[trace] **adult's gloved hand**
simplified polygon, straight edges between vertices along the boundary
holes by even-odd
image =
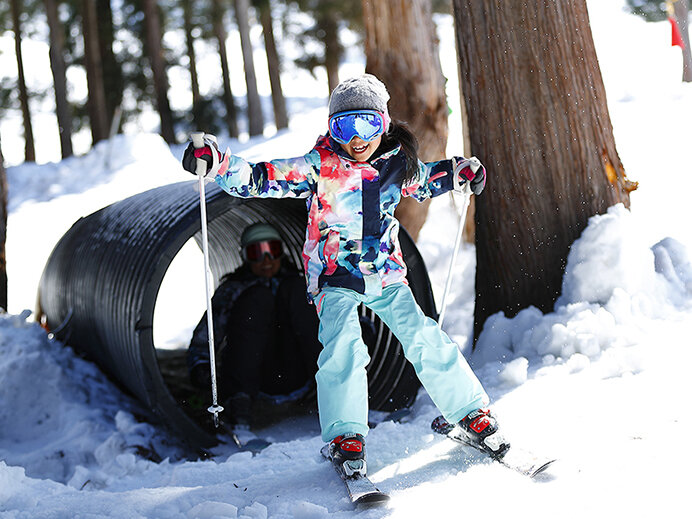
[[[204,390],[208,390],[211,386],[211,378],[210,365],[206,363],[202,363],[194,365],[190,372],[190,381],[195,387]]]
[[[472,194],[478,195],[482,192],[485,186],[486,176],[486,172],[484,167],[479,160],[475,156],[468,159],[455,158],[454,173],[454,190],[462,192],[465,183],[469,181]]]
[[[191,173],[197,175],[197,159],[202,159],[206,162],[207,166],[204,177],[214,177],[219,168],[219,164],[223,161],[224,155],[219,151],[216,137],[210,134],[204,134],[204,147],[196,148],[191,141],[185,151],[182,160],[183,169]]]

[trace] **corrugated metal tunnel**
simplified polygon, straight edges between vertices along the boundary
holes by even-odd
[[[77,221],[56,245],[44,269],[39,288],[40,311],[48,329],[58,338],[95,362],[175,431],[193,445],[207,448],[218,440],[181,408],[161,372],[153,333],[154,311],[162,281],[170,265],[185,243],[192,238],[201,244],[199,198],[195,181],[163,186],[117,202]],[[301,200],[243,200],[230,197],[213,184],[206,192],[209,227],[210,262],[215,284],[226,274],[240,265],[240,234],[248,224],[259,221],[271,223],[279,230],[285,242],[285,249],[297,266],[302,265],[301,253],[306,221],[305,203]],[[404,358],[400,344],[387,328],[369,310],[362,308],[360,313],[374,324],[375,335],[369,346],[372,361],[368,367],[371,409],[389,411],[411,405],[420,385],[412,367]],[[409,271],[408,279],[417,301],[428,316],[437,317],[428,275],[421,256],[407,232],[401,231],[400,240]]]

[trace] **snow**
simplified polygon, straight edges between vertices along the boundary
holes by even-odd
[[[688,479],[679,475],[692,461],[687,444],[692,428],[686,400],[691,393],[692,337],[692,234],[685,211],[692,181],[687,143],[692,103],[692,86],[681,83],[680,49],[670,47],[669,23],[648,24],[623,12],[622,0],[590,0],[588,5],[619,152],[630,178],[641,183],[632,196],[632,212],[619,205],[594,218],[571,249],[561,297],[550,314],[528,307],[511,319],[499,313],[489,318],[474,354],[468,346],[473,306],[474,248],[465,244],[455,266],[455,282],[445,328],[460,344],[489,393],[506,434],[515,444],[560,458],[554,479],[537,483],[464,451],[430,431],[429,424],[438,412],[422,390],[404,423],[381,422],[368,436],[370,477],[393,497],[388,508],[354,511],[338,478],[318,454],[321,443],[315,418],[289,420],[259,433],[275,442],[260,454],[241,453],[225,443],[215,448],[211,460],[189,461],[165,430],[147,420],[139,404],[119,391],[95,366],[46,335],[23,309],[33,307],[40,274],[53,246],[76,219],[141,190],[189,178],[177,164],[183,146],[169,148],[153,133],[130,133],[98,146],[88,154],[60,162],[11,167],[7,250],[10,310],[0,317],[0,516],[10,518],[116,517],[139,518],[263,518],[426,517],[441,510],[484,517],[648,517],[685,514]],[[308,149],[324,126],[326,100],[322,84],[301,79],[301,99],[293,100],[291,130],[231,144],[233,151],[251,159],[291,156]],[[199,269],[199,253],[192,248],[177,256],[167,277],[170,284],[189,284],[189,323],[157,304],[157,328],[173,348],[185,343],[204,308],[202,276],[192,278]],[[436,298],[441,298],[456,227],[438,223],[459,218],[447,196],[434,202],[419,244],[431,274]],[[453,121],[458,112],[452,20],[440,17],[440,38]],[[3,125],[2,146],[22,149],[21,142]],[[449,151],[459,154],[460,128],[452,123]],[[362,57],[355,56],[344,70],[362,69]],[[39,136],[45,148],[52,140]]]

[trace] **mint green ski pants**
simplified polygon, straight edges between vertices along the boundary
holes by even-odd
[[[316,375],[319,417],[323,440],[327,442],[344,433],[368,434],[368,386],[366,368],[370,360],[366,345],[362,340],[357,307],[361,302],[376,313],[401,343],[404,354],[411,363],[422,384],[435,404],[450,423],[456,423],[472,411],[488,405],[488,396],[456,345],[440,328],[435,321],[424,314],[417,304],[409,287],[402,282],[384,287],[380,296],[366,296],[349,289],[326,287],[319,294],[316,301],[320,321],[319,336],[323,349],[318,358],[318,371]]]

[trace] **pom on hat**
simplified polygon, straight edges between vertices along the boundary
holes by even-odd
[[[256,223],[246,227],[241,236],[241,247],[245,247],[250,244],[262,241],[275,240],[281,240],[281,237],[276,229],[272,225],[264,223]]]
[[[337,85],[330,96],[329,107],[329,117],[337,113],[352,110],[368,109],[378,111],[389,117],[387,103],[390,98],[389,94],[384,84],[372,74],[364,74],[358,77],[348,79],[343,81]]]

